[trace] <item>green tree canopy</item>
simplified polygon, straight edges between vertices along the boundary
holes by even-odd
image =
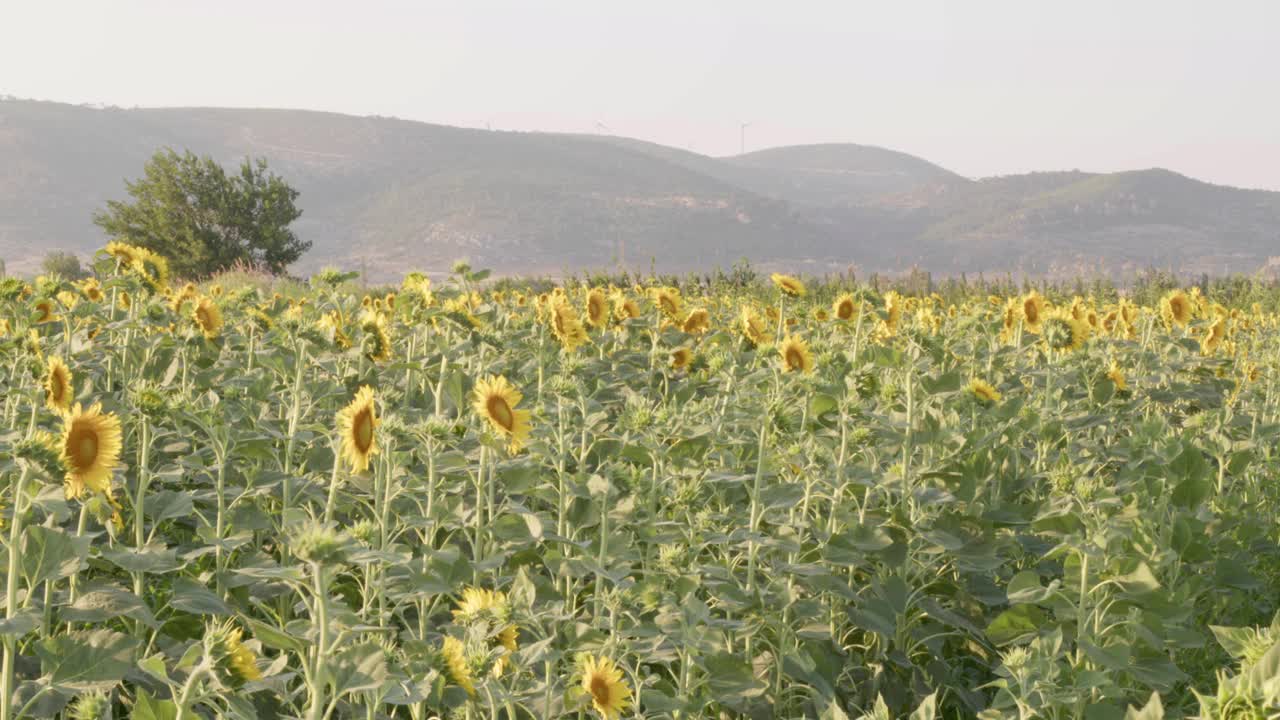
[[[179,154],[168,147],[156,153],[146,164],[144,178],[125,184],[133,202],[109,201],[106,210],[96,214],[93,221],[113,238],[149,249],[166,257],[172,270],[179,276],[202,276],[243,263],[278,275],[310,248],[311,242],[301,240],[287,227],[302,214],[294,205],[298,193],[275,174],[269,173],[264,159],[245,159],[237,174],[229,174],[210,157],[198,157],[189,151]]]

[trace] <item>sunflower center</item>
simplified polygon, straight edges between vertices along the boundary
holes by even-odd
[[[497,395],[492,395],[487,399],[486,404],[489,416],[506,431],[513,431],[514,423],[514,419],[512,411],[505,399]]]
[[[799,350],[793,347],[791,347],[786,349],[785,358],[786,364],[793,369],[800,368],[803,366],[803,357]]]
[[[373,443],[374,431],[373,416],[371,411],[367,408],[361,410],[354,419],[352,426],[352,433],[357,447],[361,453],[366,453],[371,447]]]
[[[70,460],[77,470],[84,470],[93,466],[98,454],[98,436],[91,428],[75,427],[71,432],[67,442],[67,449]]]
[[[1027,303],[1024,307],[1024,314],[1028,322],[1034,324],[1038,321],[1039,317],[1038,309],[1034,303]]]
[[[609,707],[611,697],[610,686],[606,678],[598,674],[594,674],[590,679],[589,688],[592,696],[596,703],[604,707]]]
[[[850,319],[853,313],[853,307],[851,302],[844,302],[839,305],[837,313],[838,317],[843,320]]]
[[[51,393],[54,400],[61,401],[64,395],[65,387],[63,380],[60,374],[54,373],[51,378]]]

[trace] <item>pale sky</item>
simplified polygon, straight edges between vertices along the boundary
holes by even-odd
[[[816,142],[852,142],[884,146],[923,157],[969,177],[1055,169],[1106,171],[1161,166],[1216,183],[1280,190],[1280,0],[1071,0],[861,1],[561,0],[423,2],[295,0],[0,0],[0,93],[27,98],[137,106],[283,107],[393,116],[444,124],[511,130],[606,131],[717,155],[737,153],[741,122],[747,122],[746,149]]]

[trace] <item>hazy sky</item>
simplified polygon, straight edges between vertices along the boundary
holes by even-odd
[[[438,123],[504,129],[613,132],[718,155],[738,152],[740,122],[745,122],[747,149],[811,142],[856,142],[902,149],[971,177],[1049,169],[1110,170],[1162,166],[1214,182],[1280,190],[1280,0],[984,0],[913,2],[813,2],[556,0],[425,2],[293,0],[84,0],[0,0],[0,93],[51,100],[149,106],[187,105],[288,107],[395,116]]]

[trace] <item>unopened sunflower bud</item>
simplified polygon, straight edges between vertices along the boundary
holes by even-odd
[[[339,534],[332,529],[322,525],[313,523],[305,526],[292,537],[291,546],[295,555],[302,560],[323,565],[341,564],[346,559],[346,546]]]
[[[110,700],[105,694],[98,692],[84,694],[78,697],[71,706],[68,717],[72,720],[104,720],[110,717],[111,704]]]

